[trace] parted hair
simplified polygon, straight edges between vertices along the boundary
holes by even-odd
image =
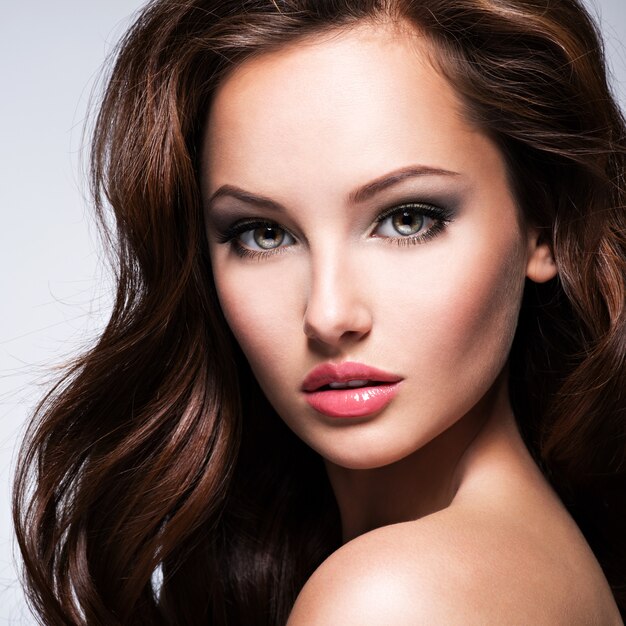
[[[494,140],[506,158],[509,180],[522,213],[550,244],[559,274],[546,284],[527,282],[510,359],[510,394],[519,429],[531,454],[576,521],[601,564],[622,613],[626,616],[626,159],[625,122],[608,85],[601,39],[594,23],[578,0],[155,0],[146,5],[119,45],[92,135],[91,176],[94,205],[113,256],[117,290],[109,322],[93,346],[73,361],[36,409],[22,449],[14,487],[13,508],[17,537],[24,564],[24,583],[33,609],[44,624],[284,625],[299,590],[318,565],[341,544],[340,518],[321,459],[286,427],[263,396],[222,315],[215,292],[204,229],[199,179],[201,142],[213,92],[227,73],[250,57],[325,31],[348,29],[362,20],[392,22],[421,31],[435,43],[435,64],[460,95],[466,117]]]

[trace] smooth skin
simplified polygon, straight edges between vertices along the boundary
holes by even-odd
[[[415,624],[621,624],[607,581],[582,535],[531,458],[516,427],[507,392],[507,362],[526,278],[542,283],[555,277],[557,270],[549,249],[522,217],[513,197],[502,155],[490,139],[465,119],[455,91],[436,69],[434,48],[421,33],[398,24],[364,23],[310,38],[245,61],[221,83],[208,116],[202,167],[208,242],[221,307],[265,394],[285,423],[323,458],[340,508],[344,545],[322,564],[299,593],[288,626]],[[357,361],[403,377],[397,397],[378,414],[356,419],[333,419],[309,407],[300,388],[307,373],[319,363]]]

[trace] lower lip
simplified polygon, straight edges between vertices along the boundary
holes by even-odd
[[[391,402],[396,395],[400,382],[396,383],[352,389],[345,389],[317,391],[305,393],[305,397],[310,406],[319,412],[334,418],[350,418],[367,416],[379,412]]]

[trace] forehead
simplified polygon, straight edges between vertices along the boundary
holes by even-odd
[[[318,195],[338,191],[336,183],[339,179],[347,188],[383,172],[415,164],[459,170],[471,165],[487,140],[463,118],[461,104],[453,88],[434,66],[435,51],[432,44],[421,32],[388,24],[363,23],[357,26],[297,42],[246,61],[229,75],[217,90],[209,114],[204,149],[205,192],[230,183],[272,194],[302,193],[303,189],[315,189]]]

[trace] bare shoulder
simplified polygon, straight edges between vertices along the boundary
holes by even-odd
[[[329,557],[313,574],[299,595],[289,619],[288,626],[319,626],[333,624],[360,626],[387,624],[529,624],[558,626],[623,624],[608,602],[596,601],[602,594],[601,583],[585,570],[587,564],[576,554],[563,554],[562,546],[536,539],[532,524],[508,525],[476,512],[450,510],[437,513],[416,521],[383,527],[365,534],[347,543]]]

